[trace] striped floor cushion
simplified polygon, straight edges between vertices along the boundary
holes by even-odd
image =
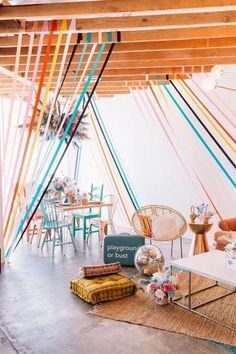
[[[137,288],[135,283],[126,277],[119,274],[96,277],[88,279],[84,278],[76,279],[71,280],[70,285],[70,289],[79,297],[87,302],[94,304],[107,301],[114,300],[122,298],[126,296],[135,294]]]

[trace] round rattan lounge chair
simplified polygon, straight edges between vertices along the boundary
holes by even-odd
[[[135,212],[132,217],[132,224],[134,229],[137,234],[149,238],[150,240],[163,241],[171,241],[171,258],[173,255],[173,248],[174,240],[180,239],[180,245],[181,259],[183,255],[182,246],[182,237],[187,229],[187,223],[184,217],[181,213],[174,209],[167,206],[159,205],[147,205],[142,207]],[[174,215],[175,217],[176,227],[177,231],[175,235],[171,234],[172,235],[158,236],[160,237],[153,236],[152,227],[150,223],[152,216],[160,216],[163,215]],[[147,227],[149,223],[149,229]]]

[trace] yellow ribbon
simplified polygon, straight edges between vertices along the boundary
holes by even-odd
[[[198,99],[195,98],[193,94],[187,86],[183,81],[184,80],[178,80],[184,91],[190,96],[192,100],[200,110],[206,118],[208,121],[214,128],[225,142],[234,153],[236,153],[236,148],[230,143],[217,126],[212,119],[210,114],[209,113]]]
[[[33,140],[30,151],[29,150],[27,162],[25,166],[25,169],[16,200],[14,209],[11,216],[11,221],[10,226],[8,230],[8,235],[5,246],[7,250],[8,245],[14,226],[17,212],[20,206],[20,204],[23,194],[24,188],[29,170],[31,162],[40,131],[40,127],[43,119],[43,116],[48,99],[48,95],[51,87],[53,76],[59,52],[63,34],[67,29],[67,20],[63,20],[60,29],[53,58],[48,80],[45,91],[43,100],[42,105],[38,119]]]

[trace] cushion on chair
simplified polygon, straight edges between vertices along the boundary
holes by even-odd
[[[119,299],[129,295],[135,294],[137,287],[135,283],[129,279],[124,276],[117,274],[112,275],[92,278],[90,279],[83,278],[71,280],[70,285],[70,289],[79,297],[87,302],[94,304],[101,302]]]
[[[158,238],[160,240],[167,240],[171,239],[177,235],[178,233],[178,228],[177,228],[175,215],[160,215],[158,216],[152,216],[152,234],[154,238]]]
[[[153,236],[152,235],[152,224],[151,226],[152,221],[151,216],[147,215],[145,215],[137,214],[139,220],[141,225],[142,231],[144,236],[149,237]]]

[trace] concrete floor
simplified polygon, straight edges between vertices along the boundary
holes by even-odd
[[[187,336],[135,325],[100,318],[87,313],[91,306],[80,300],[69,291],[69,282],[71,278],[76,277],[79,267],[85,264],[94,264],[102,262],[102,254],[95,234],[93,235],[90,246],[84,245],[81,239],[78,245],[79,250],[76,255],[69,245],[65,256],[61,252],[60,248],[57,249],[54,259],[50,256],[50,244],[42,251],[34,245],[30,245],[25,241],[20,245],[10,261],[6,263],[0,276],[0,354],[10,354],[14,353],[27,354],[88,354],[92,353],[105,354],[122,354],[183,353],[194,354],[221,353],[225,352],[209,342],[192,338]],[[162,242],[161,247],[164,254],[168,251]],[[185,246],[186,254],[190,243],[186,241]]]

